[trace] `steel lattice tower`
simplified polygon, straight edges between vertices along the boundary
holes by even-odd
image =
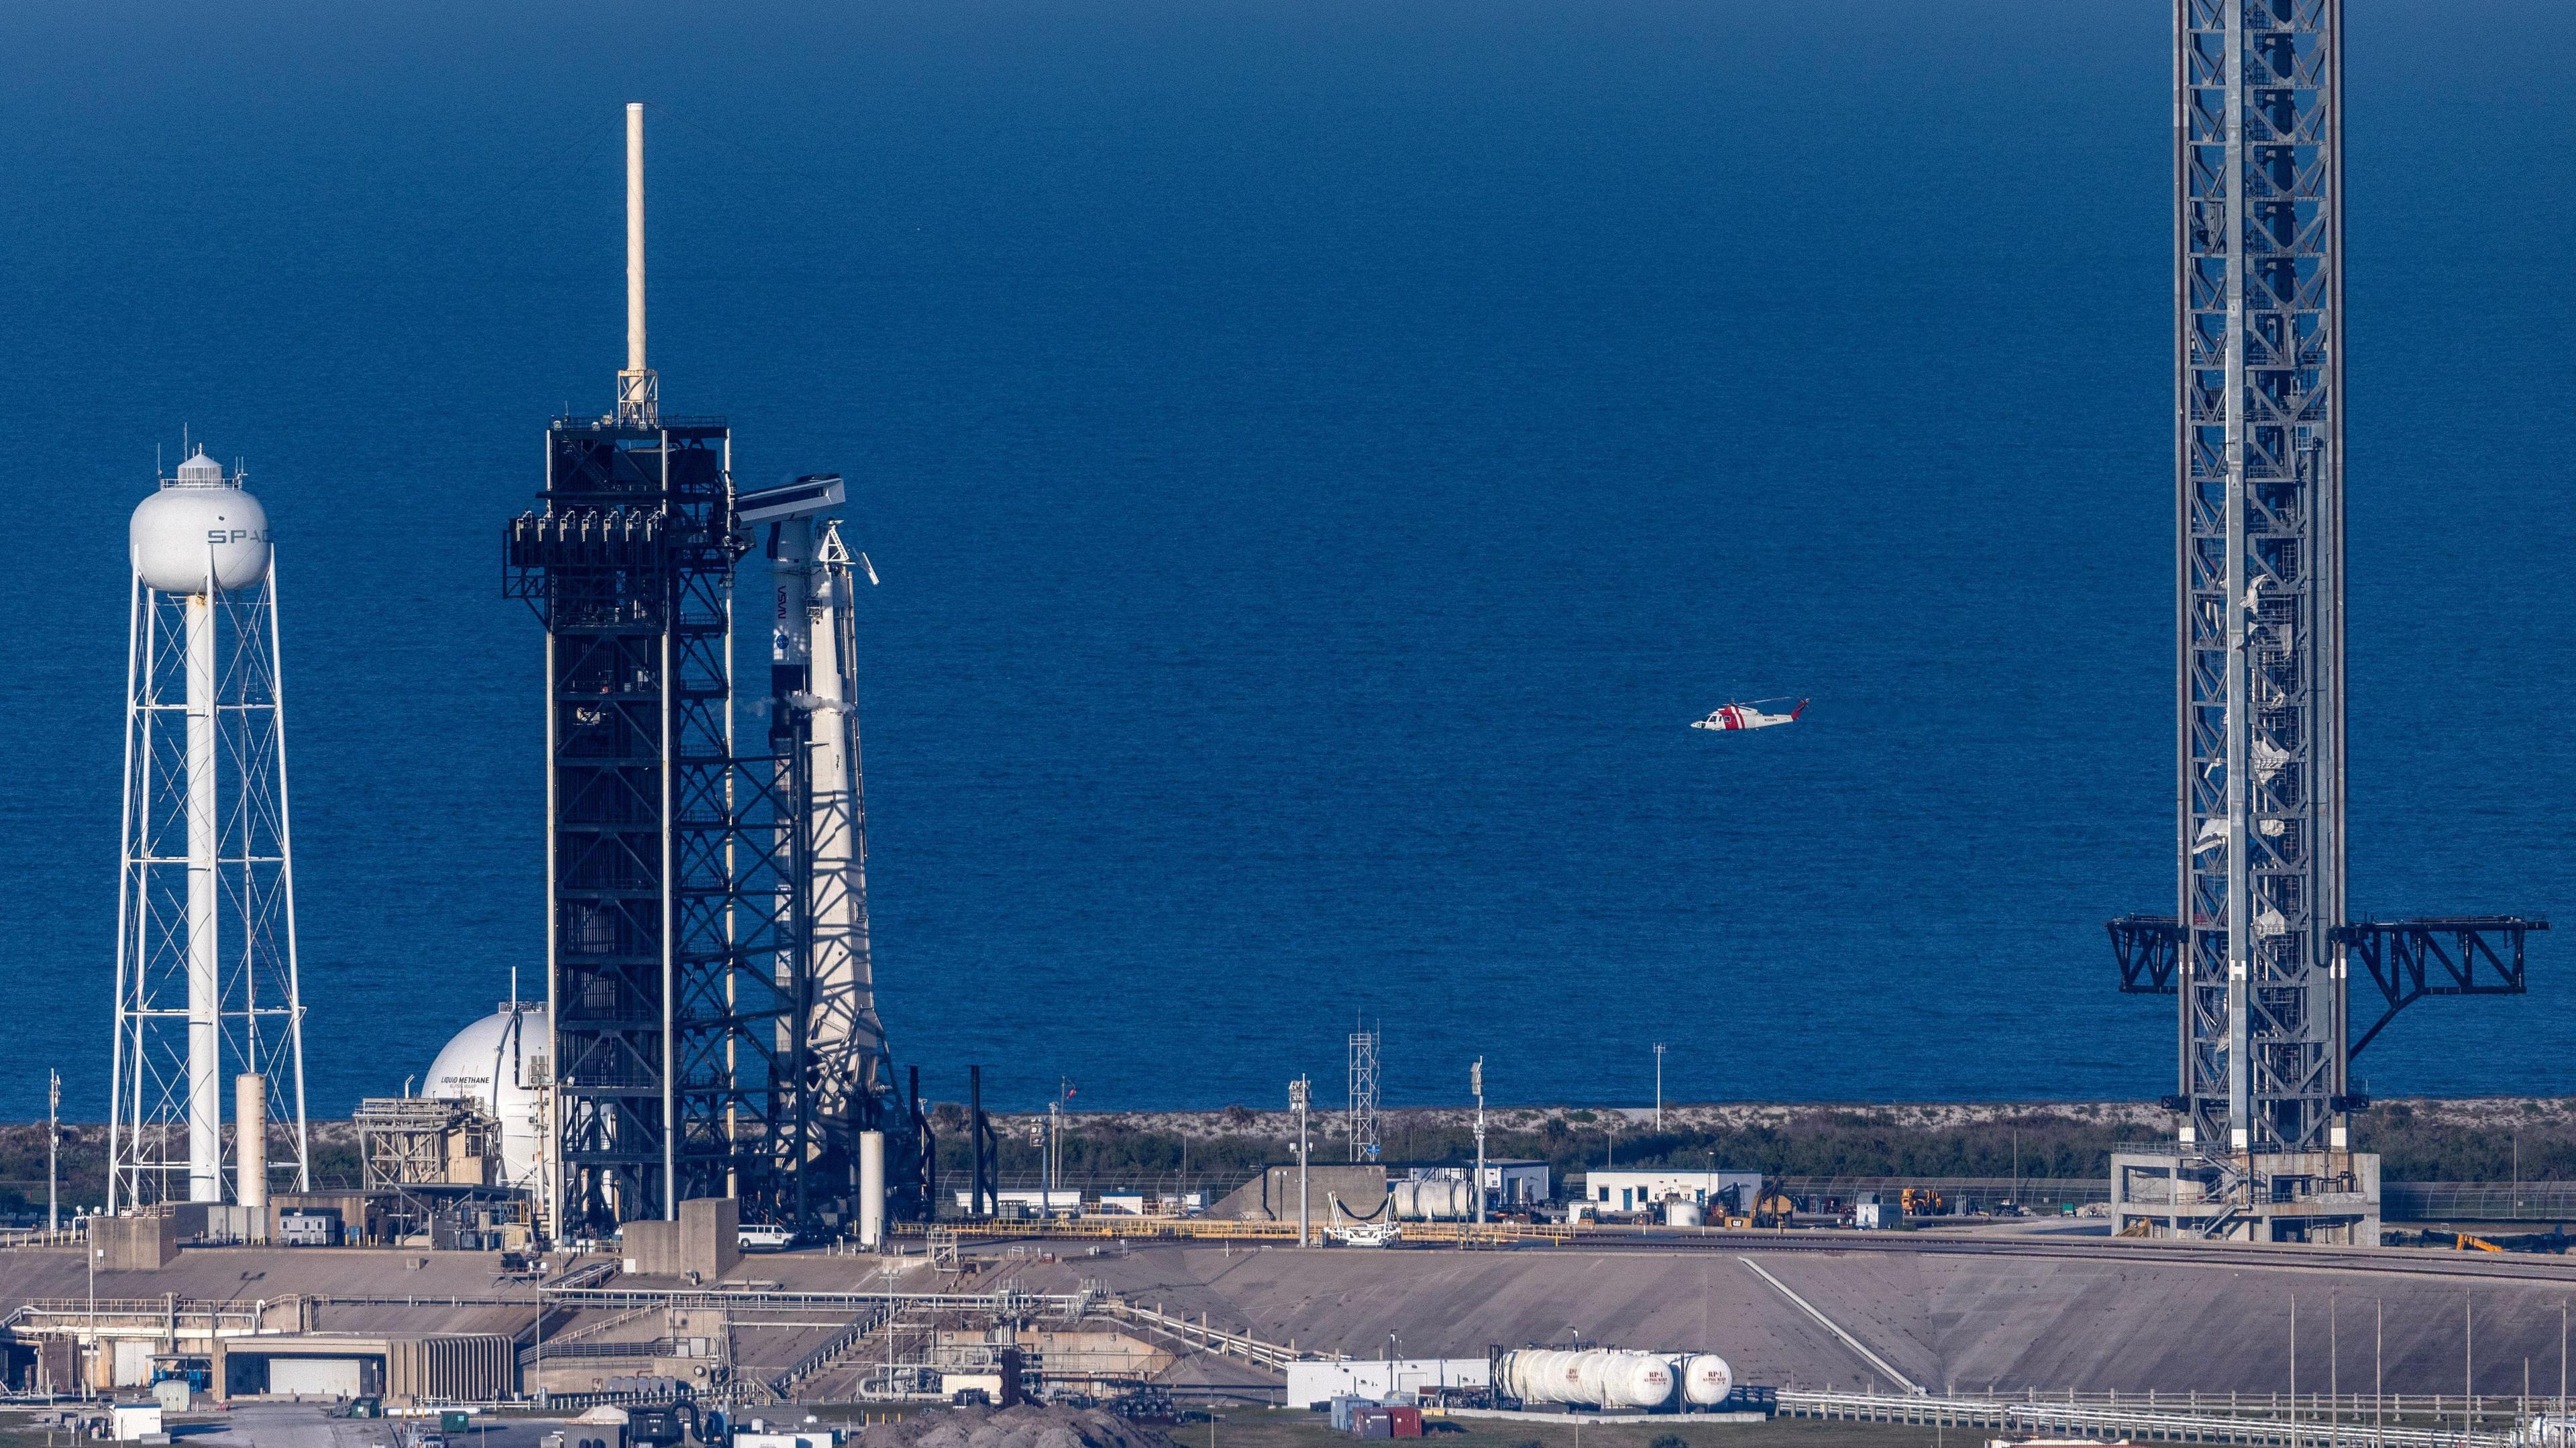
[[[2334,1101],[2346,1091],[2340,951],[2327,936],[2344,911],[2344,697],[2340,7],[2334,0],[2183,0],[2177,14],[2177,427],[2180,905],[2189,923],[2181,1031],[2190,1138],[2235,1150],[2315,1151],[2345,1145]]]
[[[547,941],[556,1163],[547,1220],[553,1232],[670,1216],[690,1197],[741,1196],[750,1219],[781,1217],[810,1110],[793,1074],[803,982],[793,938],[793,806],[778,794],[776,760],[736,758],[731,721],[734,566],[748,546],[738,525],[728,429],[721,420],[663,417],[656,375],[644,365],[641,107],[628,108],[629,351],[613,414],[557,420],[547,431],[543,505],[505,527],[505,593],[529,601],[546,627]]]
[[[2547,923],[2514,916],[2351,922],[2347,913],[2342,78],[2341,0],[2176,0],[2174,50],[2177,913],[2112,921],[2124,990],[2178,993],[2178,1158],[2114,1157],[2114,1215],[2165,1230],[2277,1238],[2326,1234],[2376,1241],[2376,1160],[2351,1152],[2350,1115],[2369,1103],[2349,1086],[2351,1060],[2404,1006],[2428,995],[2521,994],[2524,934]],[[2386,999],[2375,1025],[2352,1039],[2347,971],[2358,959]],[[2132,1197],[2132,1173],[2174,1182]]]
[[[1347,1130],[1350,1162],[1375,1162],[1380,1155],[1379,1120],[1381,1069],[1380,1055],[1381,1035],[1378,1028],[1356,1029],[1349,1037]]]

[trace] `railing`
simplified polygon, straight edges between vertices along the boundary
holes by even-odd
[[[984,1294],[793,1291],[773,1288],[628,1289],[596,1287],[547,1292],[548,1304],[572,1308],[727,1308],[757,1310],[836,1309],[849,1313],[890,1306],[900,1313],[981,1313],[1013,1318],[1041,1317],[1077,1318],[1097,1303],[1089,1294],[1037,1294],[1007,1290]]]
[[[1782,1389],[1778,1393],[1778,1411],[1787,1415],[1829,1419],[2030,1430],[2078,1435],[2119,1435],[2147,1440],[2249,1445],[2267,1448],[2513,1448],[2516,1426],[2548,1401],[2404,1395],[2073,1393],[2043,1395],[2034,1390],[2021,1399]]]
[[[938,1228],[965,1238],[1032,1238],[1126,1240],[1247,1240],[1295,1242],[1297,1222],[1254,1219],[1164,1217],[1111,1213],[1059,1218],[938,1223]],[[1508,1222],[1407,1222],[1399,1223],[1403,1240],[1467,1245],[1572,1241],[1576,1230],[1561,1225]],[[889,1227],[897,1235],[924,1235],[931,1224],[903,1223]],[[1317,1212],[1310,1221],[1310,1233],[1320,1238],[1328,1215]]]
[[[520,1350],[519,1357],[522,1367],[532,1366],[543,1360],[569,1361],[580,1360],[646,1359],[684,1356],[680,1349],[685,1345],[676,1339],[664,1338],[651,1340],[585,1341],[563,1341],[525,1347]]]
[[[0,1250],[52,1247],[77,1246],[83,1239],[83,1230],[77,1226],[51,1230],[43,1228],[22,1228],[0,1229]]]
[[[1194,1324],[1185,1316],[1173,1316],[1155,1308],[1142,1307],[1115,1297],[1100,1302],[1101,1310],[1112,1319],[1136,1325],[1220,1356],[1231,1356],[1271,1372],[1285,1374],[1289,1362],[1328,1356],[1338,1360],[1344,1355],[1301,1354],[1250,1335],[1215,1329],[1203,1318]]]
[[[1765,1192],[1777,1191],[1797,1199],[1834,1198],[1849,1206],[1861,1192],[1876,1191],[1883,1201],[1893,1203],[1905,1188],[1928,1189],[1944,1197],[1947,1206],[1954,1209],[1969,1199],[1988,1207],[2005,1202],[2054,1206],[2109,1201],[2109,1178],[2067,1178],[2035,1176],[1974,1178],[1936,1177],[1788,1176],[1765,1181]]]
[[[569,1270],[562,1276],[544,1284],[546,1291],[577,1289],[593,1286],[619,1274],[623,1266],[622,1260],[613,1256],[605,1260]]]
[[[2382,1219],[2429,1221],[2456,1219],[2483,1221],[2530,1219],[2537,1221],[2576,1220],[2576,1182],[2494,1183],[2434,1182],[2382,1182]]]
[[[843,1355],[862,1342],[878,1325],[888,1322],[890,1314],[883,1309],[872,1309],[856,1318],[842,1330],[768,1383],[771,1392],[781,1401],[789,1400],[806,1379],[837,1364]]]

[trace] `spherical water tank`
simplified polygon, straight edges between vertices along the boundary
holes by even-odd
[[[1690,1356],[1684,1362],[1682,1374],[1685,1393],[1690,1404],[1703,1407],[1713,1407],[1723,1403],[1731,1395],[1734,1383],[1731,1367],[1723,1358],[1713,1354],[1702,1353]]]
[[[547,1125],[539,1083],[551,1077],[547,1068],[552,1042],[549,1012],[543,1005],[500,1010],[465,1027],[438,1053],[421,1084],[420,1096],[470,1099],[495,1117],[501,1125],[503,1168],[507,1185],[532,1185],[543,1159]]]
[[[270,526],[263,506],[200,450],[178,467],[175,476],[135,508],[129,527],[130,558],[136,574],[146,586],[163,593],[186,595],[207,593],[210,576],[215,589],[226,591],[255,587],[266,577],[270,564]]]

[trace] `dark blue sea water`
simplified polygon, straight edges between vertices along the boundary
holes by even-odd
[[[391,1089],[541,959],[539,629],[498,591],[496,529],[535,489],[545,418],[607,405],[621,348],[618,103],[652,102],[653,350],[672,409],[730,415],[744,478],[836,467],[854,479],[853,531],[885,579],[863,602],[866,742],[881,994],[900,1054],[944,1097],[982,1060],[1017,1105],[1069,1074],[1084,1106],[1270,1104],[1303,1071],[1334,1101],[1353,1013],[1384,1019],[1389,1100],[1456,1100],[1480,1051],[1499,1099],[1643,1102],[1658,1039],[1676,1098],[2141,1097],[2171,1088],[2171,1004],[2116,996],[2101,919],[2171,901],[2168,16],[2164,4],[1442,0],[1026,0],[698,5],[18,0],[0,15],[0,397],[19,581],[0,636],[0,1114],[39,1112],[44,1068],[62,1067],[73,1116],[104,1114],[127,513],[184,427],[249,465],[279,527],[313,1100],[318,1113]],[[2349,4],[2353,891],[2357,908],[2576,911],[2568,432],[2576,395],[2576,9],[2554,0]],[[2539,944],[2530,999],[2421,1005],[2356,1067],[2378,1094],[2570,1090],[2576,938]],[[1682,726],[1730,697],[1814,695],[1805,724],[1733,740]]]

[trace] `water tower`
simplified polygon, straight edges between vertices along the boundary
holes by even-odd
[[[262,504],[199,447],[132,514],[130,631],[112,1072],[109,1210],[164,1201],[264,1201],[271,1145],[281,1131],[299,1191],[309,1187],[286,771],[271,535]],[[228,1071],[239,1080],[233,1179],[227,1183],[223,1119]]]

